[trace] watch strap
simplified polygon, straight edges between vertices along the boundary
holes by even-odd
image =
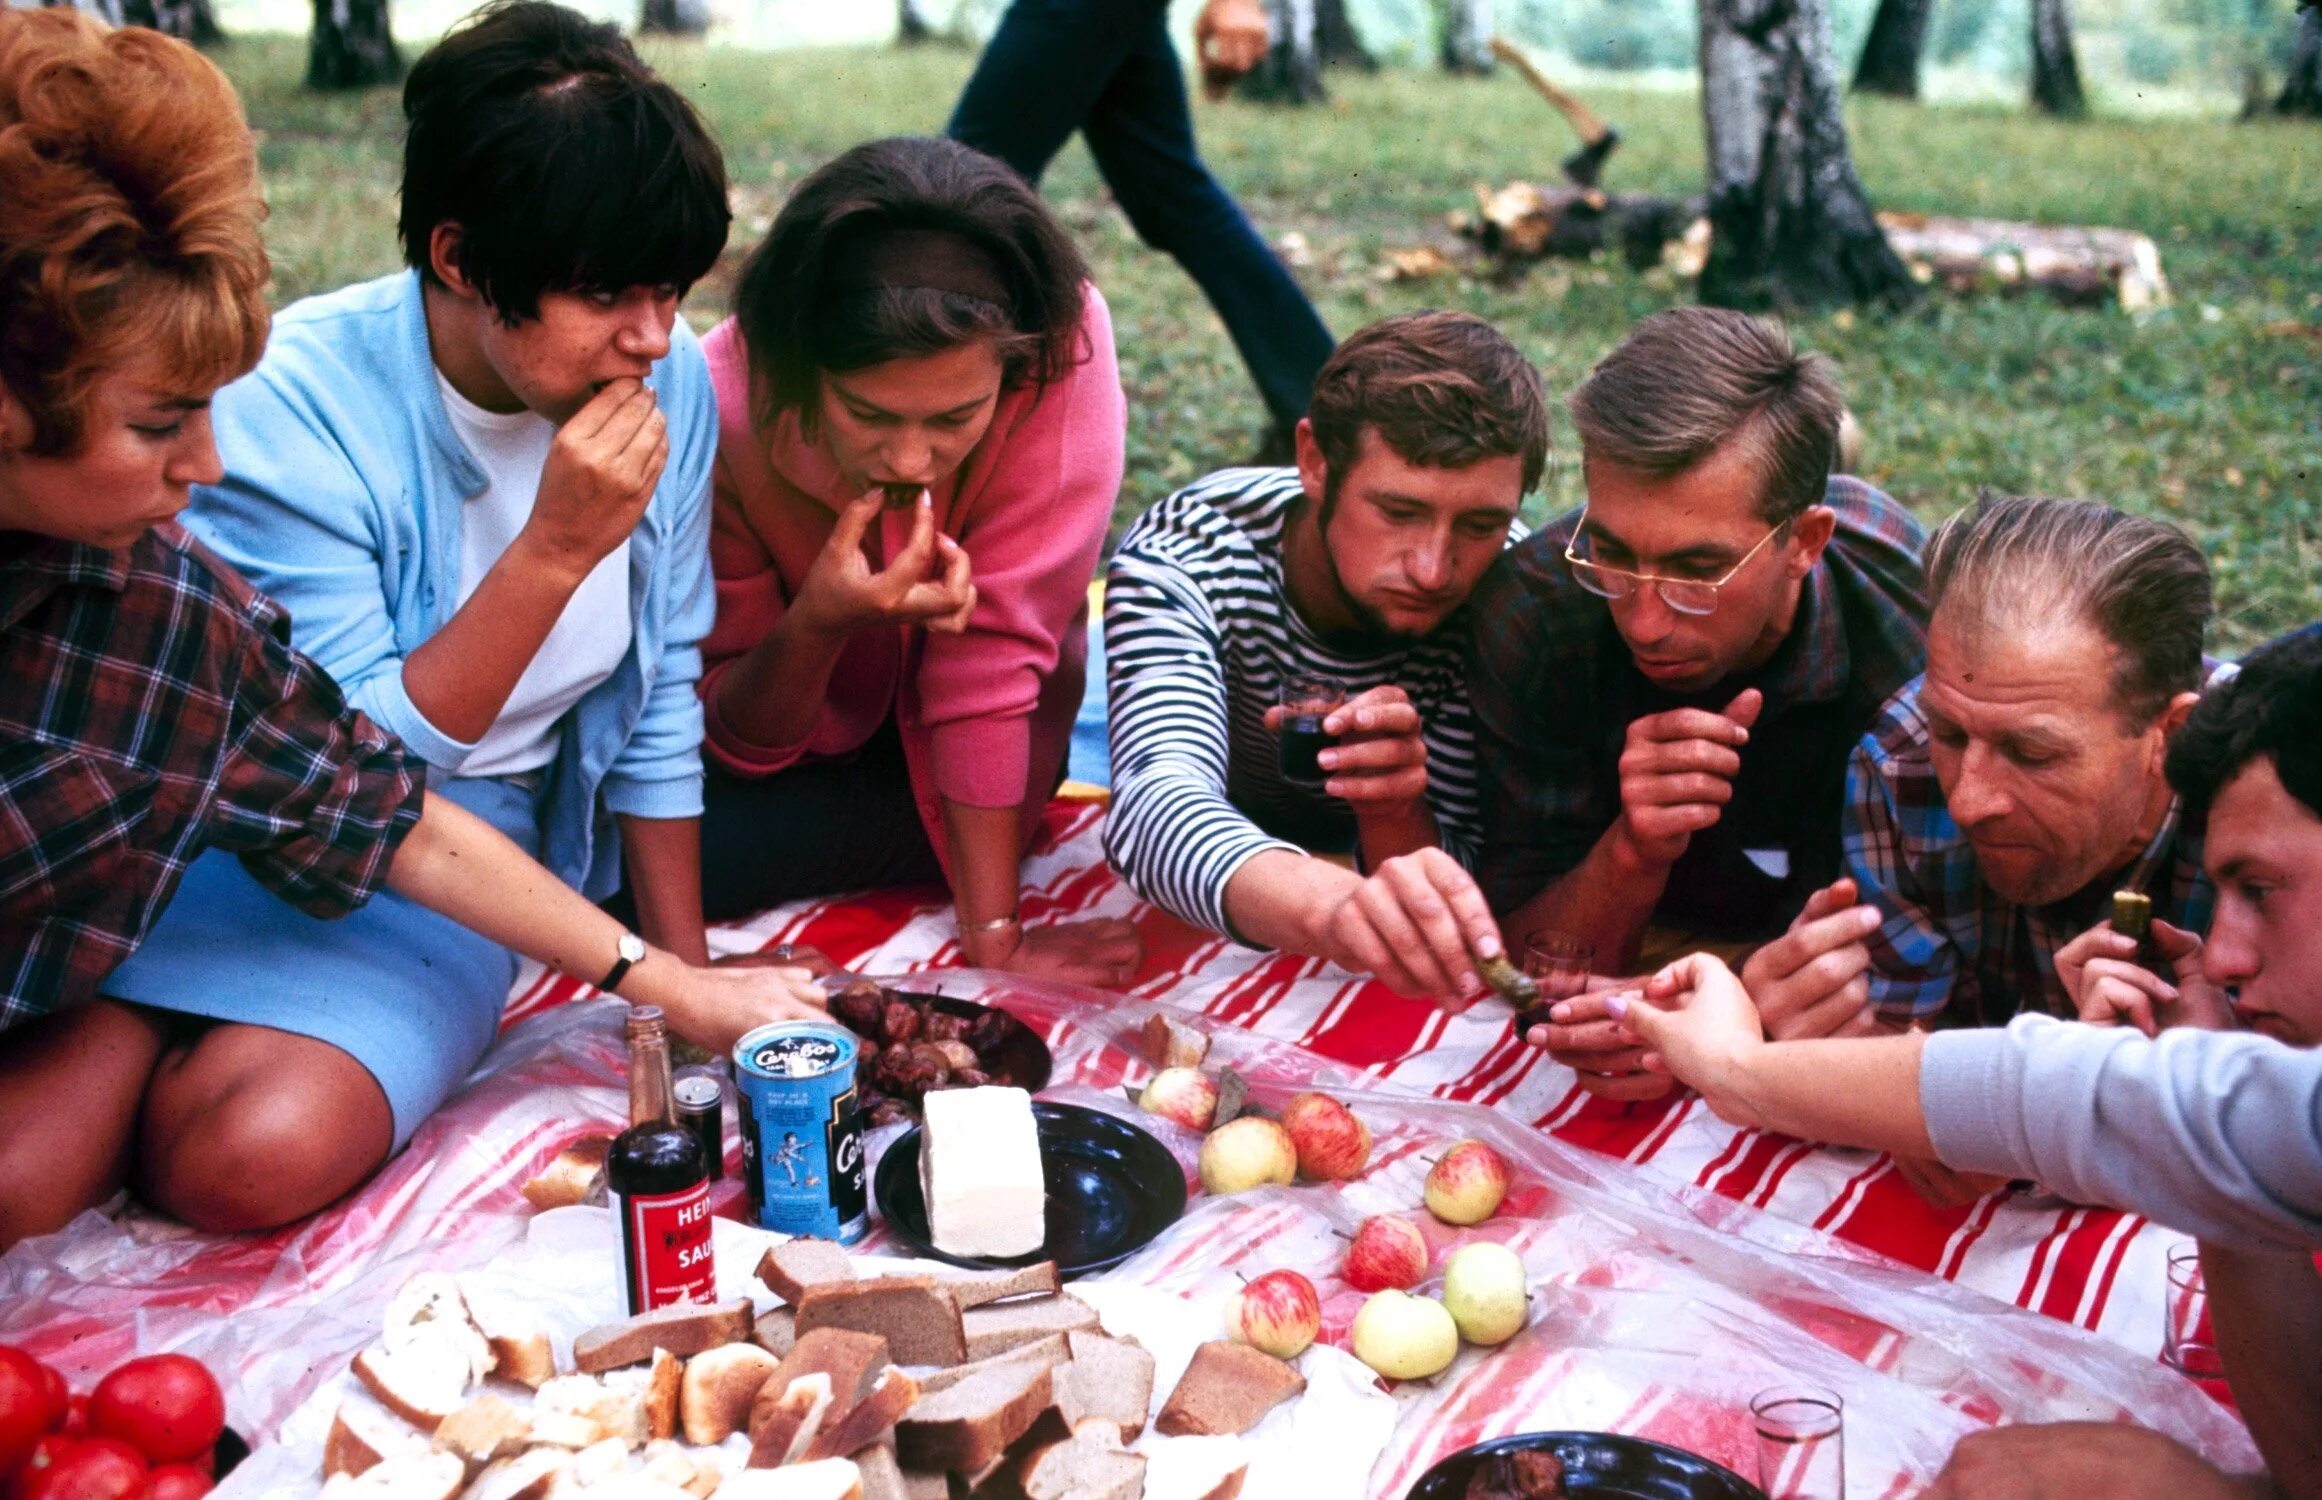
[[[633,933],[625,933],[618,946],[618,957],[608,972],[595,986],[600,992],[611,993],[643,954],[645,946],[641,938]]]

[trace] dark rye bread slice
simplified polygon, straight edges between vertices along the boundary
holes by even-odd
[[[760,1387],[750,1413],[748,1429],[752,1444],[751,1467],[767,1467],[781,1464],[811,1441],[822,1426],[840,1420],[871,1390],[890,1361],[886,1342],[877,1335],[838,1329],[819,1329],[804,1334]],[[819,1405],[795,1385],[811,1376],[821,1376],[826,1384],[828,1400]],[[818,1424],[814,1432],[804,1430],[809,1419]]]
[[[683,1304],[641,1314],[626,1321],[589,1330],[573,1340],[575,1369],[592,1374],[644,1362],[659,1348],[683,1359],[720,1345],[750,1340],[752,1329],[752,1304],[747,1297],[712,1305]]]
[[[971,1500],[1143,1500],[1146,1458],[1123,1451],[1117,1432],[1108,1424],[1096,1421],[1079,1427],[1069,1426],[1053,1407],[1011,1448],[1001,1463],[970,1485]]]
[[[784,1303],[795,1306],[811,1287],[856,1280],[856,1270],[850,1257],[840,1246],[827,1240],[796,1238],[773,1246],[764,1253],[756,1270],[757,1277]]]
[[[1246,1345],[1216,1340],[1200,1347],[1153,1425],[1166,1436],[1246,1434],[1278,1403],[1303,1391],[1305,1379],[1289,1364]]]
[[[890,1364],[879,1373],[873,1386],[842,1413],[831,1413],[805,1448],[802,1456],[806,1461],[843,1456],[889,1438],[898,1419],[914,1405],[920,1392],[915,1381],[901,1369]]]
[[[1035,1363],[1048,1367],[1060,1366],[1070,1357],[1065,1334],[1047,1334],[1033,1341],[969,1363],[930,1372],[919,1380],[921,1395],[933,1394],[997,1366],[1010,1364]]]
[[[1154,1356],[1133,1340],[1117,1339],[1092,1330],[1074,1330],[1066,1335],[1070,1360],[1056,1371],[1053,1380],[1059,1413],[1073,1429],[1091,1418],[1113,1424],[1125,1442],[1133,1442],[1142,1434],[1150,1417],[1156,1372]]]
[[[801,1341],[811,1331],[831,1327],[879,1335],[887,1341],[890,1359],[904,1365],[956,1365],[970,1357],[960,1307],[947,1288],[929,1276],[872,1278],[808,1288],[797,1305],[796,1330]]]
[[[1027,1362],[1001,1365],[933,1395],[923,1395],[895,1427],[898,1456],[907,1469],[980,1473],[1000,1458],[1054,1402],[1050,1368]]]
[[[941,1282],[951,1293],[963,1311],[1010,1299],[1038,1296],[1053,1296],[1061,1291],[1061,1283],[1055,1264],[1050,1260],[1014,1270],[944,1276]]]
[[[967,1310],[963,1316],[967,1359],[981,1359],[1073,1329],[1097,1330],[1101,1325],[1094,1308],[1067,1293],[1055,1297],[1004,1302]]]

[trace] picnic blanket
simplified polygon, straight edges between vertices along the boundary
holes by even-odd
[[[1196,1200],[1183,1222],[1107,1279],[1169,1291],[1211,1310],[1242,1274],[1287,1264],[1309,1271],[1326,1290],[1326,1337],[1341,1337],[1362,1297],[1334,1280],[1341,1231],[1371,1212],[1414,1209],[1425,1155],[1462,1134],[1489,1138],[1515,1161],[1522,1183],[1487,1232],[1516,1246],[1545,1290],[1534,1328],[1501,1352],[1469,1355],[1438,1383],[1397,1390],[1398,1417],[1367,1492],[1398,1497],[1432,1458],[1487,1435],[1556,1426],[1603,1428],[1669,1440],[1749,1470],[1746,1395],[1782,1375],[1809,1378],[1847,1395],[1853,1494],[1909,1495],[1932,1475],[1958,1433],[1996,1420],[2136,1419],[2237,1468],[2257,1461],[2237,1419],[2157,1361],[2165,1251],[2180,1238],[2126,1215],[2001,1194],[1953,1214],[1928,1210],[1881,1159],[1732,1130],[1690,1098],[1610,1107],[1577,1092],[1570,1072],[1519,1043],[1496,1007],[1455,1018],[1309,959],[1251,952],[1147,908],[1103,865],[1096,806],[1058,803],[1026,868],[1028,921],[1122,915],[1144,934],[1148,962],[1128,998],[956,969],[955,927],[941,890],[898,890],[788,907],[716,935],[721,952],[809,942],[849,967],[1004,1004],[1043,1031],[1056,1057],[1056,1096],[1130,1113],[1116,1089],[1148,1071],[1120,1036],[1159,1004],[1212,1025],[1220,1052],[1274,1101],[1310,1084],[1347,1092],[1380,1137],[1375,1167],[1362,1181]],[[0,1339],[23,1343],[85,1381],[133,1351],[186,1348],[226,1376],[236,1426],[265,1439],[375,1334],[386,1298],[415,1269],[484,1267],[521,1245],[528,1221],[518,1189],[568,1139],[618,1123],[625,1107],[618,1006],[580,1003],[586,987],[529,971],[511,998],[509,1028],[466,1089],[365,1190],[304,1224],[272,1234],[219,1240],[135,1213],[83,1218],[0,1259]],[[1147,1118],[1189,1164],[1196,1142]]]

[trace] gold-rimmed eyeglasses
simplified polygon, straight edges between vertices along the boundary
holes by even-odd
[[[1689,616],[1708,616],[1717,608],[1719,589],[1733,578],[1791,522],[1787,519],[1775,525],[1721,576],[1713,580],[1675,578],[1612,567],[1588,555],[1594,545],[1586,531],[1586,510],[1562,554],[1578,583],[1588,591],[1611,601],[1631,598],[1642,584],[1653,584],[1662,602],[1672,611]]]

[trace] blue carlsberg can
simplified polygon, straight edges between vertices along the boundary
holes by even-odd
[[[799,1021],[769,1024],[747,1033],[736,1046],[734,1058],[745,1177],[758,1224],[763,1228],[850,1244],[862,1238],[869,1229],[862,1118],[855,1078],[860,1050],[854,1034],[833,1023]]]

